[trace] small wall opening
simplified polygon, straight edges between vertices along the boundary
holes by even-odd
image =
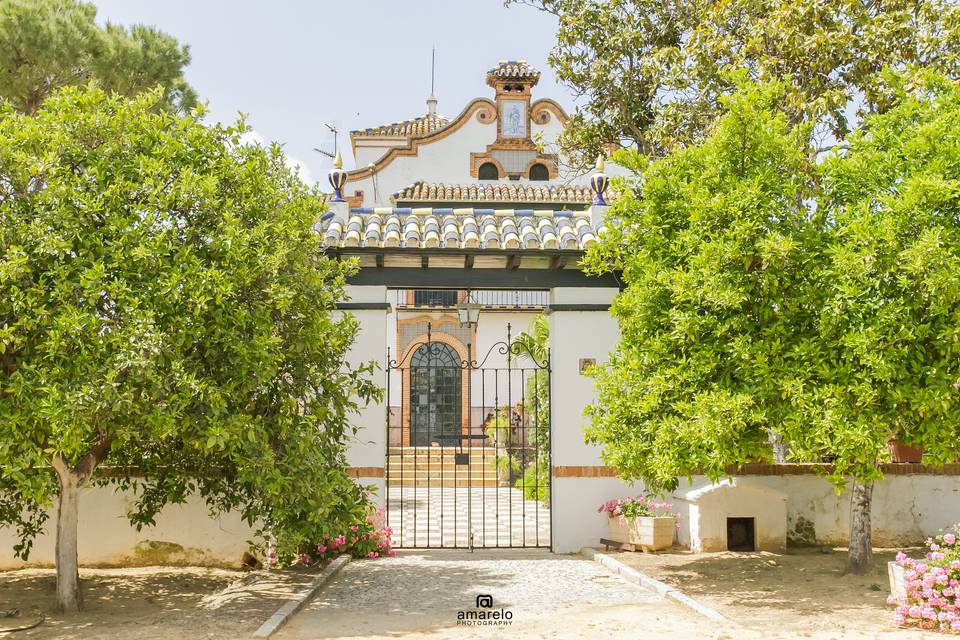
[[[730,551],[745,552],[752,552],[756,550],[755,538],[755,518],[727,518],[727,549]]]
[[[478,170],[478,180],[497,180],[500,178],[499,171],[496,165],[490,162],[481,164]]]
[[[546,166],[540,163],[536,163],[530,167],[529,174],[529,179],[532,181],[545,181],[549,180],[549,172]]]

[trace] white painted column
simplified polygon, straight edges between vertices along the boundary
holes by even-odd
[[[599,448],[585,443],[583,428],[586,424],[584,410],[595,399],[594,380],[580,372],[582,361],[594,360],[598,363],[605,361],[619,339],[619,327],[607,308],[618,291],[614,288],[556,288],[551,290],[550,313],[551,374],[552,519],[553,550],[557,553],[574,553],[586,546],[598,546],[600,537],[606,537],[607,525],[606,518],[597,512],[599,505],[609,499],[638,492],[610,474],[601,461]]]
[[[383,388],[387,380],[383,368],[386,355],[388,306],[387,301],[387,288],[383,286],[348,286],[346,292],[350,300],[340,306],[356,317],[359,324],[359,331],[356,341],[347,355],[347,360],[351,367],[374,360],[379,366],[374,373],[374,381]],[[372,402],[349,419],[359,430],[348,446],[347,459],[351,472],[362,485],[375,485],[377,489],[376,503],[382,506],[385,502],[386,429],[386,400]]]

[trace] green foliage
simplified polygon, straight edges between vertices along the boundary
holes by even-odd
[[[281,559],[295,557],[301,547],[367,516],[367,498],[345,472],[345,442],[352,432],[348,415],[380,392],[369,379],[372,365],[350,368],[344,358],[358,331],[354,318],[333,313],[352,265],[327,258],[314,227],[322,211],[321,199],[285,167],[280,149],[241,144],[244,126],[204,126],[195,115],[183,118],[154,107],[165,98],[158,89],[129,100],[92,88],[65,88],[47,100],[32,118],[4,106],[0,112],[0,523],[21,526],[23,556],[58,488],[50,464],[59,458],[76,470],[89,470],[102,462],[114,468],[98,478],[140,490],[129,518],[138,526],[149,524],[164,505],[200,493],[214,512],[235,508],[264,535],[275,538]]]
[[[188,47],[179,45],[173,38],[151,27],[136,25],[129,29],[109,23],[102,27],[95,23],[96,8],[91,4],[74,0],[0,0],[0,96],[22,112],[32,114],[52,92],[66,85],[83,85],[93,81],[106,90],[129,97],[160,85],[164,93],[157,104],[163,108],[185,113],[196,103],[196,96],[183,77],[183,70],[190,62]]]
[[[540,454],[523,470],[523,474],[517,481],[515,486],[523,491],[524,498],[528,500],[538,500],[548,507],[550,503],[550,472],[549,459],[546,454]]]
[[[733,78],[739,70],[755,83],[791,78],[781,107],[794,123],[804,121],[821,123],[820,132],[841,140],[850,131],[849,115],[860,109],[867,113],[883,111],[895,103],[880,76],[885,68],[927,67],[955,77],[960,69],[960,6],[949,0],[884,0],[866,3],[855,0],[777,0],[732,0],[721,2],[676,2],[672,0],[605,0],[591,3],[578,0],[507,0],[537,7],[558,17],[557,43],[548,59],[558,78],[584,100],[568,124],[561,145],[584,167],[609,145],[626,146],[647,155],[659,155],[675,146],[703,139],[722,110],[720,98],[737,90]]]
[[[528,423],[528,444],[535,449],[535,455],[524,455],[522,460],[525,464],[521,477],[517,479],[515,486],[522,489],[526,499],[538,500],[549,506],[550,494],[550,395],[548,370],[544,368],[549,362],[549,318],[545,315],[537,315],[530,323],[528,330],[518,335],[510,346],[524,367],[530,367],[526,381],[524,412]]]
[[[960,88],[936,77],[907,92],[891,77],[899,106],[865,119],[863,130],[852,135],[848,152],[811,166],[807,126],[791,126],[781,107],[793,92],[781,83],[749,87],[724,102],[728,112],[708,139],[653,163],[624,151],[621,164],[644,171],[611,210],[617,221],[586,259],[592,270],[622,269],[627,286],[612,306],[621,327],[621,339],[609,363],[595,369],[599,398],[590,409],[589,441],[602,445],[604,459],[628,479],[642,478],[653,489],[675,488],[678,477],[701,472],[716,480],[728,466],[769,458],[768,433],[783,437],[797,461],[818,461],[829,453],[835,466],[830,479],[841,487],[849,477],[868,482],[879,477],[889,436],[924,447],[933,462],[944,463],[958,458],[960,409],[955,386],[960,370]]]
[[[513,447],[514,433],[514,429],[511,428],[510,413],[510,408],[505,405],[498,408],[493,412],[488,415],[482,424],[483,431],[489,441],[494,443],[498,446],[508,448]]]
[[[522,489],[526,498],[549,504],[550,490],[550,453],[549,431],[550,425],[549,374],[545,367],[549,359],[549,323],[546,315],[537,315],[530,323],[528,330],[519,334],[511,342],[510,351],[515,367],[523,370],[525,390],[523,400],[512,408],[503,406],[488,416],[483,425],[484,432],[490,440],[506,453],[491,462],[502,477],[511,481],[516,488]]]
[[[781,429],[799,455],[808,456],[818,449],[837,453],[835,477],[849,475],[869,479],[877,477],[876,462],[886,460],[888,436],[923,447],[930,462],[952,463],[960,454],[957,426],[960,421],[960,394],[954,385],[960,375],[960,90],[955,83],[932,77],[910,91],[900,90],[900,105],[891,111],[867,119],[864,130],[851,136],[849,152],[826,161],[820,207],[829,218],[830,240],[817,278],[822,296],[816,337],[797,346],[802,363],[785,381],[784,394],[798,410],[795,419],[785,421]]]
[[[654,490],[675,488],[678,477],[702,472],[716,479],[730,466],[768,457],[768,431],[779,425],[787,408],[781,398],[780,376],[791,367],[791,348],[811,322],[803,291],[810,244],[817,239],[808,224],[809,215],[802,203],[808,194],[806,177],[811,172],[804,146],[805,130],[793,131],[777,108],[786,95],[784,86],[775,84],[762,89],[751,89],[726,101],[730,111],[709,140],[646,166],[642,184],[636,179],[637,198],[627,190],[614,206],[610,215],[619,221],[585,259],[591,270],[622,269],[627,288],[616,298],[611,311],[620,321],[621,339],[609,362],[594,369],[600,395],[589,411],[592,423],[587,440],[603,446],[605,460],[628,479],[641,478]],[[635,153],[621,152],[626,166],[645,165]]]

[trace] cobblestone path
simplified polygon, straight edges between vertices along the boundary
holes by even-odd
[[[619,638],[712,637],[708,625],[674,603],[661,599],[657,594],[622,580],[597,564],[575,556],[554,555],[542,550],[457,551],[440,550],[427,552],[403,551],[394,558],[370,561],[353,561],[275,637],[281,640],[302,640],[320,638],[374,638],[421,637],[438,639],[499,637],[506,638],[539,638],[607,637],[617,633]],[[491,595],[494,609],[510,613],[510,626],[478,625],[458,626],[458,611],[477,611],[477,595]],[[647,625],[652,625],[650,634],[638,633]]]

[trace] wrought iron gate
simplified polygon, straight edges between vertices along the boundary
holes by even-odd
[[[513,338],[509,323],[505,339],[489,347],[481,357],[475,360],[471,343],[461,344],[447,333],[435,332],[428,322],[425,338],[406,346],[396,360],[387,355],[387,441],[386,500],[388,525],[393,531],[394,545],[401,548],[551,547],[550,476],[550,355]]]

